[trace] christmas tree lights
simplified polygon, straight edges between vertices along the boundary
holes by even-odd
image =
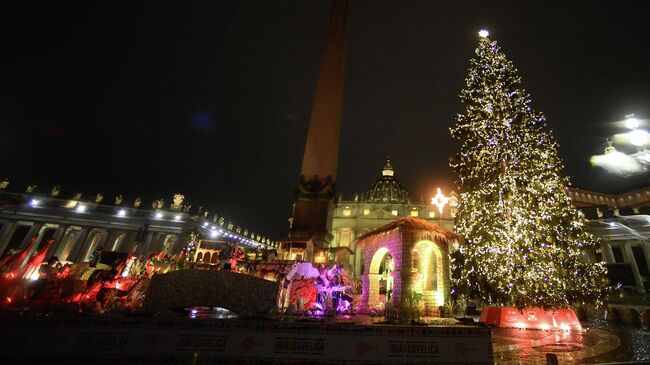
[[[579,211],[573,209],[566,189],[569,181],[561,176],[563,165],[558,153],[558,145],[546,124],[544,116],[532,108],[530,95],[521,88],[521,80],[513,63],[506,59],[497,44],[489,39],[487,32],[482,32],[476,55],[471,61],[465,87],[459,95],[466,111],[457,117],[450,134],[461,142],[460,152],[449,162],[457,175],[460,192],[455,228],[467,240],[460,252],[452,256],[457,289],[486,304],[512,306],[519,308],[534,307],[553,309],[590,302],[602,305],[606,296],[605,263],[589,263],[588,252],[594,249],[599,242],[585,230],[584,220]]]
[[[183,253],[186,260],[193,262],[196,255],[196,251],[198,247],[199,238],[199,234],[197,230],[193,230],[188,232],[186,238],[186,245],[183,250],[182,254]]]

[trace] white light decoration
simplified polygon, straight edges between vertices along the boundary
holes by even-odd
[[[36,207],[40,205],[41,201],[37,199],[33,199],[30,202],[30,204],[32,207]]]
[[[437,206],[440,214],[442,215],[444,207],[449,202],[449,198],[447,197],[442,193],[440,188],[437,188],[437,193],[432,199],[431,204]]]
[[[213,238],[218,236],[218,232],[216,231],[211,231],[210,236],[213,237]]]
[[[605,148],[605,154],[601,155],[595,155],[590,158],[591,164],[602,168],[609,172],[624,176],[628,176],[639,172],[643,169],[638,160],[634,158],[616,150],[612,145]]]
[[[174,216],[174,220],[176,221],[180,221],[181,220],[181,216],[182,215],[178,214]]]
[[[619,144],[623,145],[627,144],[639,147],[643,146],[650,143],[650,135],[647,131],[640,129],[634,129],[627,133],[615,134],[613,137],[613,142]]]
[[[630,129],[635,129],[639,128],[640,124],[639,120],[638,119],[634,117],[634,114],[629,114],[631,115],[627,115],[625,121],[625,126]]]
[[[464,239],[457,257],[450,255],[454,271],[452,275],[460,292],[500,311],[505,307],[556,309],[587,302],[602,305],[609,293],[604,288],[606,267],[581,261],[581,252],[595,249],[600,243],[581,228],[583,220],[571,206],[565,188],[568,181],[562,174],[563,163],[559,156],[557,143],[541,112],[534,110],[530,94],[521,87],[522,80],[513,64],[486,32],[481,32],[474,58],[470,59],[470,66],[459,98],[465,109],[455,117],[455,125],[450,128],[451,135],[459,141],[460,149],[449,161],[457,177],[459,211],[454,222],[454,231]],[[448,204],[439,193],[439,202]]]
[[[642,122],[633,114],[627,114],[623,123],[630,131],[626,133],[615,134],[611,140],[608,140],[608,145],[605,149],[605,154],[601,155],[591,156],[591,164],[603,168],[609,172],[617,174],[624,177],[628,177],[632,175],[645,173],[650,170],[650,153],[646,148],[650,143],[650,132],[640,128]],[[624,151],[619,153],[613,145],[615,143],[623,147]],[[630,153],[630,146],[638,151]]]
[[[161,212],[156,212],[155,214],[155,218],[160,219],[164,216],[163,215]]]
[[[85,205],[81,204],[79,204],[78,206],[77,204],[76,210],[77,212],[82,213],[86,211],[87,207]]]
[[[124,209],[120,209],[117,214],[117,216],[121,217],[125,217],[126,215],[126,211]]]
[[[650,141],[650,135],[647,131],[638,129],[636,129],[629,133],[629,139],[630,143],[636,146],[641,147],[649,143]]]
[[[208,225],[207,221],[206,223],[205,221],[202,225],[203,227],[207,227]]]
[[[481,29],[478,33],[481,38],[487,38],[489,35],[489,31],[485,29]]]

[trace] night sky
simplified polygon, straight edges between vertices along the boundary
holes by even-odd
[[[285,234],[299,173],[331,1],[318,0],[272,1],[101,1],[13,2],[0,12],[0,176],[11,179],[10,190],[21,191],[30,182],[47,194],[53,185],[62,185],[63,194],[104,192],[109,202],[115,194],[123,194],[128,202],[141,195],[147,207],[153,198],[163,197],[168,203],[173,193],[183,192],[194,208],[201,205],[244,226],[275,239]],[[486,28],[518,68],[536,109],[544,112],[559,141],[566,168],[575,185],[612,193],[649,183],[646,176],[633,179],[613,177],[589,165],[589,155],[602,153],[605,138],[623,130],[612,123],[630,112],[650,119],[650,63],[649,30],[641,2],[608,2],[606,7],[590,2],[470,2],[351,0],[348,27],[348,58],[338,180],[338,189],[346,198],[363,191],[378,177],[386,155],[390,155],[398,177],[409,189],[414,200],[431,198],[438,186],[448,193],[455,181],[447,159],[458,150],[448,131],[455,114],[463,110],[458,97],[481,28]]]

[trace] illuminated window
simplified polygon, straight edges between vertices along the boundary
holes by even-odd
[[[410,213],[410,215],[414,217],[418,217],[419,216],[419,212],[416,210],[412,210]]]
[[[363,212],[364,215],[368,215],[370,212],[370,210],[368,209],[364,209]]]
[[[350,211],[349,207],[346,207],[343,211],[343,216],[351,216],[351,209]]]
[[[435,212],[433,211],[429,211],[428,215],[430,219],[431,218],[434,218],[435,216]]]
[[[391,211],[392,215],[397,216],[398,215],[398,211],[397,210],[393,210]]]

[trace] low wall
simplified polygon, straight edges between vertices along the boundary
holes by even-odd
[[[239,363],[274,364],[299,363],[322,364],[394,364],[431,363],[488,365],[493,363],[491,333],[489,327],[479,325],[446,327],[301,323],[296,322],[231,320],[194,320],[182,318],[69,316],[66,317],[17,316],[0,319],[0,326],[7,335],[0,343],[0,350],[6,363],[100,363],[141,364]]]
[[[247,275],[225,271],[189,270],[179,270],[160,275],[155,275],[152,279],[146,295],[142,311],[145,314],[154,314],[159,311],[179,309],[195,306],[220,307],[227,309],[241,316],[267,315],[277,312],[277,298],[280,284]]]

